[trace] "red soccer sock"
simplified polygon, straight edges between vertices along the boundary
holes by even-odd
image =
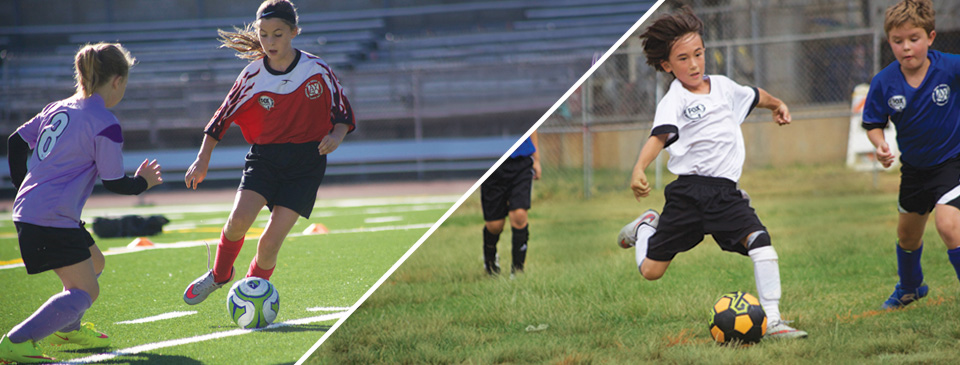
[[[248,272],[246,277],[257,277],[262,278],[266,280],[269,280],[276,266],[268,270],[262,269],[257,265],[256,256],[251,262]]]
[[[218,244],[213,271],[215,282],[220,283],[229,280],[232,268],[243,245],[244,237],[242,237],[236,241],[230,241],[221,232],[220,243]]]

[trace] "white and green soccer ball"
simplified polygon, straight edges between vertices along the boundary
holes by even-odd
[[[242,328],[250,329],[268,327],[276,319],[279,308],[279,294],[275,287],[267,280],[256,277],[249,277],[238,281],[231,287],[227,297],[227,310],[233,321]]]

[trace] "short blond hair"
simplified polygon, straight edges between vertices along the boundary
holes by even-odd
[[[884,30],[886,34],[895,28],[909,24],[924,29],[928,35],[935,30],[935,10],[933,6],[932,0],[903,0],[887,9],[885,13]]]
[[[75,57],[75,76],[77,93],[82,93],[84,97],[90,97],[96,89],[109,81],[111,77],[116,76],[127,77],[130,69],[136,61],[120,43],[107,43],[101,42],[94,44],[87,44],[78,51]]]

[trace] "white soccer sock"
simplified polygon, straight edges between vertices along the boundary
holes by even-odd
[[[649,239],[656,231],[651,225],[642,224],[637,227],[637,239],[635,245],[635,253],[638,270],[639,270],[646,256],[648,249],[648,243]]]
[[[768,318],[768,324],[772,324],[780,321],[779,301],[781,297],[781,288],[777,254],[772,245],[758,248],[749,251],[749,255],[754,263],[755,277],[756,285],[759,296],[759,300]]]

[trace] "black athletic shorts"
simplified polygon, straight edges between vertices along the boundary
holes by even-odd
[[[17,231],[22,260],[29,274],[37,274],[45,271],[64,267],[79,263],[91,258],[90,247],[96,243],[81,221],[79,228],[61,228],[41,226],[23,222],[14,222]]]
[[[747,199],[732,180],[720,178],[685,175],[668,185],[665,190],[665,203],[656,232],[649,240],[647,258],[659,261],[668,261],[673,259],[677,253],[690,250],[702,241],[705,234],[711,234],[721,249],[747,255],[748,250],[739,242],[751,233],[766,230]]]
[[[904,163],[901,167],[901,180],[898,203],[900,213],[917,213],[922,215],[931,212],[937,204],[945,204],[960,208],[960,159],[960,155],[933,167],[917,168]]]
[[[481,185],[481,202],[485,221],[495,221],[505,218],[509,211],[517,209],[531,209],[531,194],[534,172],[532,168],[533,164],[533,158],[529,156],[522,156],[505,160]]]
[[[326,165],[326,155],[320,155],[318,151],[319,141],[300,144],[287,143],[281,144],[253,145],[246,157],[245,167],[239,189],[257,192],[266,199],[268,208],[272,211],[274,206],[282,206],[290,209],[308,219],[316,201],[317,192],[325,173]]]

